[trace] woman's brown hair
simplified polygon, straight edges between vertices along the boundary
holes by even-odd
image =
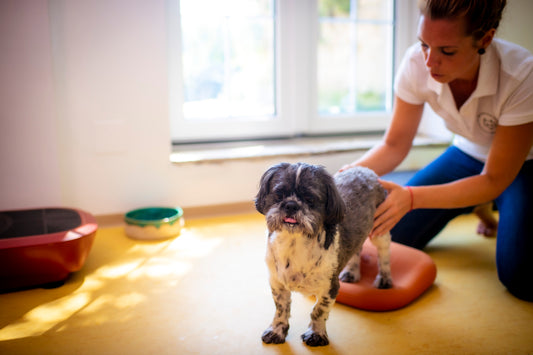
[[[432,19],[454,19],[464,17],[466,25],[466,35],[471,36],[476,40],[481,39],[490,29],[497,29],[501,20],[503,11],[506,5],[506,0],[419,0],[419,8],[423,16],[428,16]]]

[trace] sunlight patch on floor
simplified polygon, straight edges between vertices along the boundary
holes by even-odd
[[[71,294],[53,301],[41,304],[27,313],[18,320],[4,327],[0,332],[0,341],[32,337],[42,335],[52,330],[62,329],[61,324],[75,315],[85,316],[86,324],[101,324],[112,319],[117,322],[116,314],[110,313],[110,308],[121,314],[120,321],[127,321],[132,318],[120,310],[126,310],[138,306],[144,302],[148,302],[146,294],[137,291],[123,292],[129,282],[134,288],[135,283],[146,284],[151,279],[157,279],[171,287],[176,286],[181,278],[191,271],[194,260],[205,257],[211,253],[223,242],[222,238],[206,238],[199,234],[192,228],[184,228],[178,238],[155,242],[134,242],[127,239],[121,227],[99,230],[96,242],[112,237],[117,234],[123,234],[124,239],[120,240],[125,256],[109,262],[97,268],[90,274],[86,275],[80,287]],[[120,292],[101,294],[101,290],[113,288],[113,283]]]

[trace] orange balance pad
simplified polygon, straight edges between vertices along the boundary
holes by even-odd
[[[337,302],[364,310],[377,311],[389,311],[404,307],[416,299],[434,283],[437,273],[436,266],[430,256],[419,250],[397,243],[391,242],[391,269],[393,284],[392,289],[377,289],[372,285],[378,272],[377,259],[377,250],[368,239],[364,244],[361,254],[361,281],[352,284],[341,282],[339,293],[337,297]]]

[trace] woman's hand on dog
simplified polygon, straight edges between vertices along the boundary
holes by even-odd
[[[352,168],[358,166],[354,163],[349,163],[351,164],[347,164],[341,167],[334,175],[335,176],[344,171]]]
[[[370,237],[379,236],[387,233],[399,222],[402,217],[410,211],[412,207],[411,192],[406,188],[394,183],[380,179],[379,181],[388,193],[387,198],[377,207],[374,217],[374,225]]]

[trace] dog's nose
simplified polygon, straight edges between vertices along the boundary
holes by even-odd
[[[294,201],[288,201],[284,204],[283,208],[287,215],[292,215],[296,212],[297,212],[299,208],[298,204]]]

